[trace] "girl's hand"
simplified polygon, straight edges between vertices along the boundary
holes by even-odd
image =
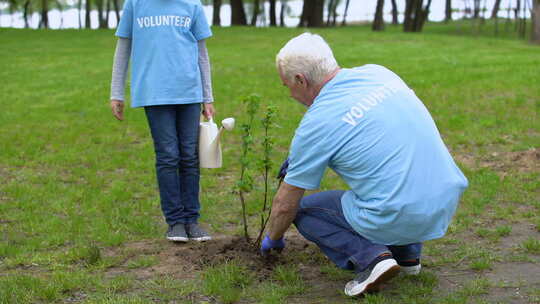
[[[212,103],[203,103],[203,114],[207,120],[208,120],[214,116],[215,114],[215,110]]]
[[[120,100],[111,100],[110,103],[112,113],[118,120],[122,121],[124,117],[123,116],[124,102]]]

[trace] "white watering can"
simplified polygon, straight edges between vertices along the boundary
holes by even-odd
[[[220,138],[224,129],[229,131],[233,129],[235,122],[234,118],[227,118],[222,121],[222,127],[218,129],[216,122],[215,124],[212,117],[208,122],[200,122],[199,139],[199,160],[201,168],[220,168],[222,165],[222,153],[220,143]]]

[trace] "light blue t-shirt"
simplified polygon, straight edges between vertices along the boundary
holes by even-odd
[[[455,211],[461,194],[468,185],[468,181],[456,165],[441,138],[433,119],[423,104],[398,76],[386,68],[376,65],[367,65],[354,69],[343,69],[329,82],[325,85],[304,116],[295,133],[289,156],[290,164],[285,180],[288,184],[305,189],[317,189],[327,166],[331,168],[351,187],[342,197],[342,207],[346,220],[359,234],[378,244],[391,245],[403,245],[438,238],[443,236]]]
[[[201,5],[200,0],[126,0],[116,34],[116,36],[132,39],[131,68],[131,87],[132,107],[137,107],[154,105],[201,103],[203,99],[201,78],[198,63],[198,48],[197,41],[205,39],[212,35]]]

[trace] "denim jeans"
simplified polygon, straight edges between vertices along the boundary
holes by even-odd
[[[199,217],[200,204],[199,199],[199,183],[200,175],[198,153],[198,135],[201,107],[200,103],[190,104],[146,106],[145,111],[153,139],[156,158],[156,166],[157,178],[160,194],[162,211],[168,224],[173,225],[177,223],[196,223]]]
[[[391,253],[398,262],[413,259],[420,258],[421,253],[422,243],[418,243],[401,246],[387,246],[373,243],[356,232],[348,223],[343,215],[341,203],[341,198],[345,191],[326,191],[306,196],[301,200],[300,207],[294,222],[299,232],[307,239],[313,242],[322,250],[325,255],[339,267],[345,269],[354,270],[358,272],[366,269],[375,258],[384,253]]]

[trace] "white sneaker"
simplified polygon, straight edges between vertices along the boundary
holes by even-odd
[[[401,270],[402,273],[406,275],[417,275],[420,273],[421,269],[421,264],[417,264],[419,265],[409,266],[400,266]]]
[[[378,291],[381,284],[396,276],[400,272],[400,267],[394,259],[389,257],[372,265],[362,272],[357,274],[356,278],[346,284],[344,292],[349,296],[356,296],[366,292]]]

